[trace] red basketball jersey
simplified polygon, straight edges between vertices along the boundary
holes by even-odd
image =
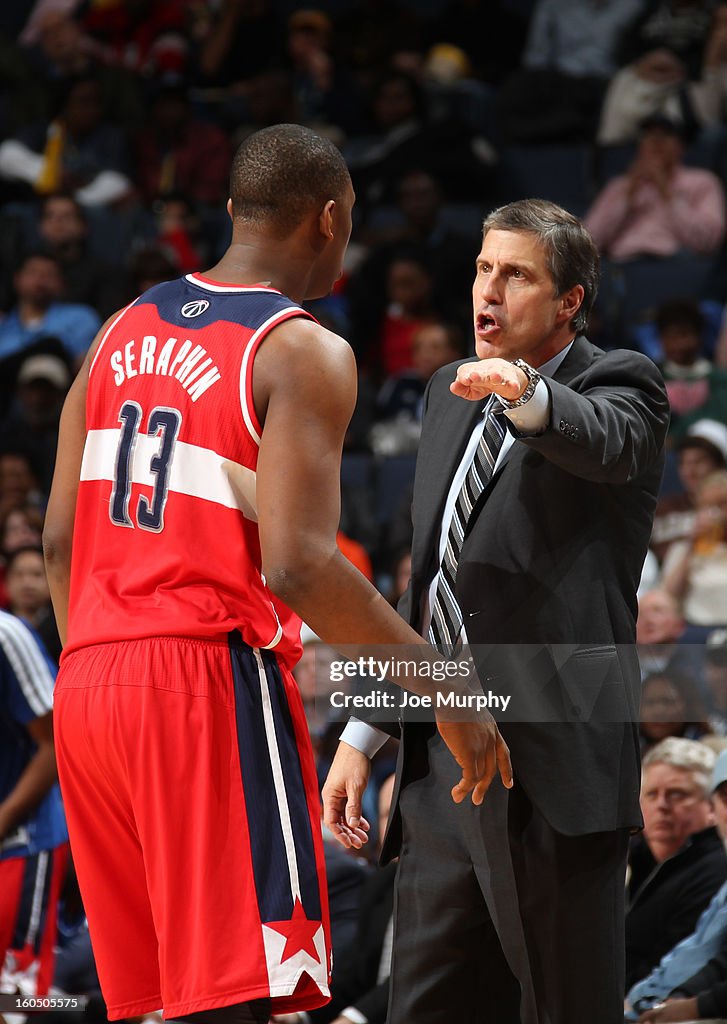
[[[102,339],[90,368],[86,414],[87,431],[75,519],[67,651],[99,642],[168,635],[223,639],[235,629],[251,647],[272,648],[289,665],[299,657],[299,619],[270,592],[262,575],[256,511],[256,469],[261,431],[252,400],[252,365],[257,348],[273,327],[293,317],[311,317],[300,307],[271,287],[223,285],[194,274],[151,288],[116,317]]]

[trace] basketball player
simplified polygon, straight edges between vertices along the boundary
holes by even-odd
[[[64,647],[55,705],[59,771],[77,870],[109,1018],[136,1016],[163,1006],[165,1016],[212,1024],[240,1024],[321,1005],[329,998],[330,949],[316,779],[302,704],[290,671],[299,656],[299,615],[328,643],[423,643],[336,549],[341,448],[355,398],[355,362],[347,343],[316,324],[299,303],[327,294],[341,272],[354,198],[346,166],[335,146],[299,126],[267,128],[246,140],[235,157],[231,178],[232,245],[212,270],[155,286],[104,325],[66,402],[44,540],[52,593]],[[452,796],[480,800],[496,770],[509,777],[508,752],[491,721],[439,725],[463,772]],[[345,819],[337,827],[353,846],[365,842],[367,823]]]

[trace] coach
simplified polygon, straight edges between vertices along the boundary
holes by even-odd
[[[613,1024],[622,1019],[624,973],[623,894],[628,832],[640,826],[638,737],[639,671],[634,655],[636,591],[647,547],[661,474],[668,408],[660,373],[646,357],[630,351],[600,351],[582,335],[598,286],[598,251],[579,220],[548,201],[524,200],[496,210],[487,218],[472,291],[477,362],[465,361],[439,370],[429,385],[414,489],[412,579],[400,610],[412,625],[448,653],[469,640],[483,687],[514,694],[511,709],[500,729],[510,748],[516,784],[508,791],[495,777],[482,806],[451,803],[442,782],[459,777],[433,728],[406,722],[403,727],[396,804],[383,855],[400,855],[389,1024],[521,1024]],[[386,736],[371,726],[354,721],[347,726],[324,791],[327,818],[345,793],[349,818],[357,818],[370,756]]]

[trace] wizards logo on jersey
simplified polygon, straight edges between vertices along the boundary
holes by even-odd
[[[181,314],[186,318],[194,318],[205,312],[209,307],[210,303],[206,300],[197,300],[186,303],[181,309]]]
[[[327,950],[319,886],[322,866],[316,855],[309,810],[309,800],[299,758],[294,727],[283,681],[273,652],[253,649],[232,636],[230,645],[235,691],[237,733],[243,785],[246,800],[252,859],[271,993],[292,995],[305,973],[327,997],[330,960]]]

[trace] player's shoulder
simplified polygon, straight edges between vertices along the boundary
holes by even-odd
[[[336,364],[355,365],[355,358],[350,345],[342,336],[324,326],[313,319],[302,316],[290,318],[279,324],[270,335],[273,345],[263,346],[262,353],[267,348],[268,353],[277,358],[285,357],[302,366],[315,367],[323,367]]]
[[[253,371],[253,388],[256,407],[263,418],[267,418],[268,403],[274,400],[324,412],[328,410],[332,416],[351,416],[356,397],[357,383],[357,369],[353,351],[342,337],[313,320],[294,317],[274,328],[256,354]]]

